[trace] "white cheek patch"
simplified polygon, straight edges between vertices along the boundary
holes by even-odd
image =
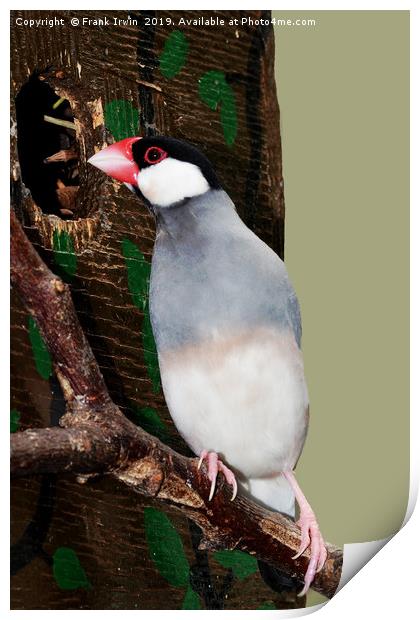
[[[167,207],[186,198],[193,197],[204,193],[209,190],[209,185],[202,173],[199,167],[194,164],[168,157],[159,163],[151,166],[140,171],[137,177],[137,183],[141,192],[149,202],[160,207]]]

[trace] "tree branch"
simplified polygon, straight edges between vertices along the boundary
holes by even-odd
[[[46,473],[59,473],[68,471],[81,474],[93,472],[98,473],[107,471],[116,461],[118,455],[97,424],[92,424],[74,428],[65,429],[57,428],[29,429],[25,431],[16,433],[11,436],[11,476],[19,476]]]
[[[67,401],[75,399],[83,400],[84,404],[99,404],[110,400],[102,375],[78,320],[72,301],[69,288],[61,279],[50,271],[27,238],[13,211],[11,211],[11,248],[10,253],[12,282],[23,302],[36,321],[54,361],[55,369]]]
[[[175,507],[199,525],[203,532],[202,548],[211,549],[240,549],[254,555],[302,581],[310,554],[306,551],[299,559],[292,560],[300,545],[300,530],[289,518],[269,511],[242,496],[230,502],[230,489],[226,489],[223,481],[219,482],[217,491],[212,501],[208,502],[209,482],[204,472],[197,469],[197,460],[183,457],[129,421],[112,402],[95,359],[78,321],[68,287],[46,267],[30,243],[12,213],[12,249],[11,254],[12,280],[23,301],[35,318],[53,358],[57,374],[70,410],[59,422],[67,428],[29,430],[12,435],[12,475],[70,471],[79,474],[110,474],[136,491]],[[314,589],[328,597],[333,595],[340,579],[343,551],[327,544],[328,557],[323,569],[316,577],[312,585]]]

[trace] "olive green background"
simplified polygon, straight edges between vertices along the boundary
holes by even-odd
[[[381,539],[399,530],[407,507],[409,474],[409,11],[307,11],[303,12],[273,11],[273,17],[316,19],[316,27],[276,27],[276,77],[281,118],[286,211],[286,235],[285,262],[301,303],[305,367],[311,402],[311,419],[308,439],[297,469],[299,480],[315,510],[326,539],[337,544]]]

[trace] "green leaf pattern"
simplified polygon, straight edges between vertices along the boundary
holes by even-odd
[[[147,507],[144,511],[144,519],[146,539],[148,544],[149,552],[159,572],[172,586],[181,587],[185,587],[189,585],[189,564],[186,557],[182,541],[174,526],[165,513],[152,507]]]
[[[73,277],[77,270],[77,258],[75,252],[73,240],[69,233],[63,230],[62,231],[55,229],[53,235],[53,251],[54,261],[59,269],[60,275],[66,276]]]
[[[224,550],[215,552],[213,556],[216,561],[226,568],[231,568],[236,578],[241,580],[256,572],[258,568],[257,560],[252,556],[244,552],[237,550]]]
[[[114,99],[107,103],[106,103],[104,111],[105,121],[105,126],[112,134],[115,140],[118,141],[128,137],[136,136],[139,132],[139,114],[137,109],[133,107],[130,101],[123,99]]]
[[[19,428],[20,420],[21,416],[20,412],[16,409],[11,409],[10,416],[10,433],[12,433],[16,432]]]
[[[58,547],[53,555],[53,574],[56,582],[59,587],[64,590],[74,590],[80,588],[90,589],[91,585],[88,580],[84,570],[75,551],[68,547]]]
[[[168,438],[168,431],[166,426],[155,409],[148,407],[141,408],[136,405],[134,412],[138,424],[147,432],[159,438],[161,441],[166,442]]]
[[[234,143],[237,133],[237,117],[235,95],[233,90],[226,80],[225,74],[220,71],[211,70],[204,74],[199,80],[199,86],[198,90],[201,100],[215,111],[220,104],[220,118],[226,143],[231,147]]]
[[[187,57],[189,44],[187,39],[183,32],[175,30],[166,39],[163,51],[160,57],[160,70],[164,77],[168,79],[171,79],[179,73],[184,65]]]
[[[29,316],[28,321],[29,336],[36,368],[40,376],[44,379],[49,379],[52,373],[52,363],[50,354],[37,325],[32,316]]]
[[[191,585],[188,585],[182,605],[182,609],[201,609],[201,601],[199,595],[192,589]]]

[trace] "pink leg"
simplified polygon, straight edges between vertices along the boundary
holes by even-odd
[[[300,516],[297,522],[301,529],[302,538],[299,550],[293,558],[294,560],[301,555],[310,544],[311,554],[309,564],[306,572],[304,581],[305,585],[299,595],[302,596],[307,592],[314,578],[315,574],[321,570],[325,562],[327,555],[327,551],[314,513],[297,482],[293,472],[287,471],[282,473],[291,485],[300,508]]]
[[[224,476],[227,482],[233,486],[233,493],[231,499],[232,502],[235,498],[237,493],[237,482],[234,474],[218,457],[217,453],[203,450],[200,455],[197,469],[201,467],[203,460],[207,461],[208,478],[211,482],[211,485],[209,497],[209,501],[211,500],[214,494],[218,472],[220,471]]]

